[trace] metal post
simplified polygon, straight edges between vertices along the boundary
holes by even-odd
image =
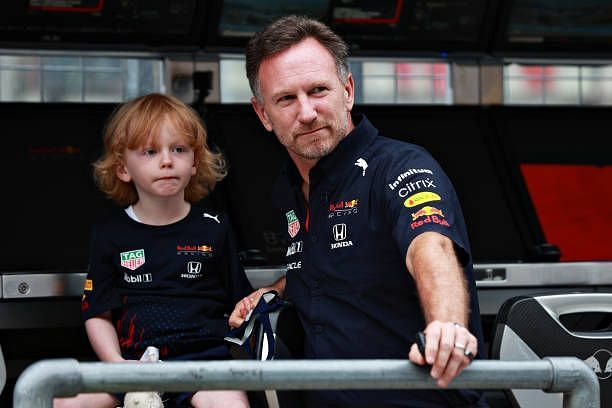
[[[75,360],[43,360],[28,367],[20,376],[14,389],[14,408],[52,408],[52,397],[69,397],[84,392],[171,391],[183,391],[209,389],[243,389],[247,390],[288,389],[432,389],[437,387],[427,368],[414,365],[406,360],[293,360],[259,361],[243,360],[199,362],[167,362],[160,364],[94,363],[79,363]],[[599,384],[597,378],[584,362],[574,357],[557,357],[535,361],[475,361],[450,383],[449,388],[502,389],[506,388],[533,389],[564,393],[564,406],[568,408],[599,408]]]

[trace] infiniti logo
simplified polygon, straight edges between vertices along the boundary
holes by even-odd
[[[346,239],[347,235],[347,229],[346,224],[342,223],[343,224],[335,224],[332,229],[333,235],[335,241],[342,241]]]

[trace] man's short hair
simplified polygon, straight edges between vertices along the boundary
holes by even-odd
[[[258,72],[261,64],[264,60],[289,48],[307,38],[314,38],[326,48],[334,58],[338,75],[342,83],[346,83],[349,74],[348,57],[348,47],[344,41],[326,25],[316,20],[302,16],[290,15],[281,18],[268,25],[264,30],[256,34],[249,40],[246,50],[246,69],[250,87],[254,96],[261,101],[261,96]]]

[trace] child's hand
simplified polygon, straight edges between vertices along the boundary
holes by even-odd
[[[264,292],[265,291],[261,288],[247,296],[237,303],[229,318],[228,323],[230,327],[235,328],[241,326],[244,321],[251,310],[253,310],[259,301]]]

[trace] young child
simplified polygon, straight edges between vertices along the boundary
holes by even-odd
[[[232,311],[234,304],[252,291],[238,258],[227,218],[220,214],[208,212],[195,204],[205,196],[226,173],[223,157],[207,148],[206,133],[196,112],[175,98],[159,94],[150,94],[125,103],[113,113],[105,131],[104,140],[105,153],[94,165],[95,178],[101,190],[123,207],[93,228],[89,268],[81,308],[91,346],[101,361],[118,362],[140,359],[147,346],[158,347],[160,360],[209,360],[232,359],[223,338],[228,330],[226,314]],[[165,407],[248,407],[248,399],[243,391],[229,391],[163,394]],[[114,407],[122,404],[123,395],[99,394],[81,394],[74,398],[55,400],[55,407]]]

